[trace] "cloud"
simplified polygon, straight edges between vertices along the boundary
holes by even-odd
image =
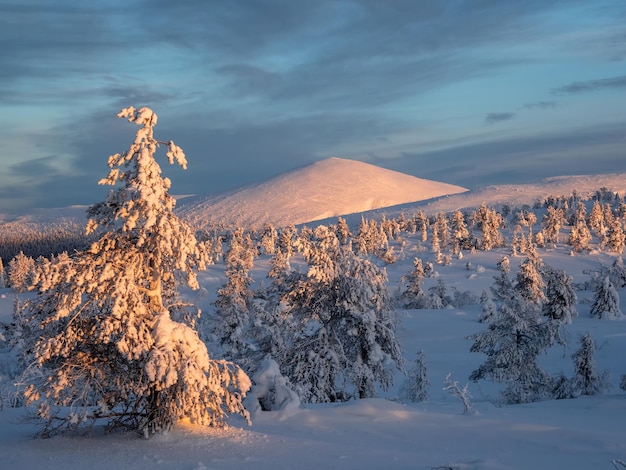
[[[506,121],[513,119],[517,114],[513,112],[498,112],[496,113],[488,113],[485,118],[485,124],[493,124]]]
[[[547,109],[551,109],[557,107],[557,102],[553,101],[539,101],[541,102],[531,103],[525,104],[518,109],[522,110],[526,110]]]
[[[573,82],[567,85],[558,88],[553,91],[554,94],[575,94],[591,92],[606,89],[619,89],[626,88],[626,75],[616,77],[594,80]]]
[[[618,122],[611,126],[592,126],[561,131],[520,137],[494,138],[488,141],[476,143],[469,142],[439,150],[423,152],[407,152],[398,158],[381,160],[373,163],[416,176],[469,187],[479,187],[492,184],[512,184],[530,182],[552,176],[586,174],[617,173],[626,172],[626,159],[624,159],[624,149],[626,145],[626,136],[623,131],[626,122]]]

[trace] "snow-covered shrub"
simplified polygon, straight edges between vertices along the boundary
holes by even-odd
[[[284,413],[290,413],[300,408],[301,403],[297,394],[293,389],[288,380],[281,373],[278,364],[268,356],[262,362],[259,368],[252,377],[253,385],[244,402],[248,411],[253,415],[261,411],[280,411]]]
[[[468,383],[462,388],[459,386],[457,381],[452,381],[450,378],[452,374],[448,374],[445,379],[443,390],[448,391],[452,396],[456,397],[463,403],[464,409],[463,413],[468,414],[473,411],[473,407],[471,403],[472,396],[468,388]]]
[[[562,399],[573,399],[576,395],[571,379],[567,378],[562,372],[559,376],[553,379],[552,393],[552,397],[557,400]]]
[[[187,418],[202,425],[222,425],[230,412],[248,416],[241,402],[251,383],[241,368],[232,363],[210,359],[206,347],[192,328],[171,319],[170,310],[177,285],[198,288],[195,271],[205,268],[208,260],[192,229],[174,214],[175,199],[169,194],[170,180],[162,177],[154,155],[160,145],[167,145],[167,159],[187,168],[183,151],[171,141],[163,143],[152,137],[158,116],[148,108],[137,109],[130,107],[117,114],[140,126],[135,141],[127,151],[109,157],[110,173],[100,184],[114,185],[119,182],[124,186],[110,192],[106,200],[90,207],[88,230],[102,229],[102,235],[88,250],[42,262],[35,273],[34,285],[39,295],[28,303],[25,318],[24,350],[29,363],[20,380],[25,400],[35,408],[35,418],[41,425],[39,435],[48,436],[66,430],[87,430],[98,420],[106,421],[107,427],[136,430],[146,435],[168,429],[180,419]]]

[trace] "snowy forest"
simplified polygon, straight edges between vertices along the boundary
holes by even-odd
[[[234,420],[244,428],[275,413],[284,418],[304,410],[381,398],[416,410],[442,398],[458,405],[459,414],[471,420],[482,405],[508,410],[523,405],[617,395],[623,424],[626,383],[626,332],[620,296],[626,287],[626,269],[622,257],[626,241],[626,202],[621,194],[603,187],[590,194],[547,194],[533,204],[517,207],[499,203],[430,214],[421,205],[393,216],[339,216],[334,222],[260,228],[215,226],[205,227],[177,215],[168,177],[163,177],[156,159],[157,149],[165,147],[168,162],[186,168],[186,156],[176,144],[153,137],[157,117],[149,108],[128,108],[117,115],[140,127],[129,149],[108,159],[109,173],[100,183],[113,186],[106,200],[89,207],[87,230],[72,223],[46,233],[0,227],[0,292],[12,310],[0,318],[0,402],[3,410],[18,409],[40,438],[95,433],[95,429],[152,436],[169,432],[183,422],[222,428]],[[462,320],[464,334],[454,341],[465,359],[460,363],[429,355],[426,337],[406,333],[433,327],[458,331],[452,324]],[[515,468],[484,461],[472,467],[443,462],[429,462],[430,468]],[[605,467],[626,468],[623,445],[601,461]],[[558,452],[552,453],[545,468],[558,466]]]

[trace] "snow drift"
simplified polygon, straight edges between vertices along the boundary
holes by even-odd
[[[280,175],[257,185],[250,186],[227,195],[197,199],[193,201],[181,201],[179,212],[191,220],[204,224],[217,222],[230,226],[235,225],[258,228],[265,223],[281,226],[310,222],[336,216],[366,211],[401,204],[425,200],[441,196],[466,192],[467,188],[415,177],[362,162],[338,158],[329,158]]]

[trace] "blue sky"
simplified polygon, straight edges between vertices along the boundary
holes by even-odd
[[[163,140],[173,139],[186,152],[190,168],[185,172],[162,161],[164,173],[173,180],[173,194],[214,194],[231,190],[331,156],[356,159],[421,177],[472,187],[493,184],[528,182],[552,175],[626,172],[626,4],[623,0],[553,1],[368,0],[356,1],[252,0],[244,1],[198,0],[0,0],[0,211],[94,203],[107,192],[96,182],[107,174],[107,156],[127,149],[136,129],[114,115],[125,106],[150,106],[160,117],[154,135]]]

